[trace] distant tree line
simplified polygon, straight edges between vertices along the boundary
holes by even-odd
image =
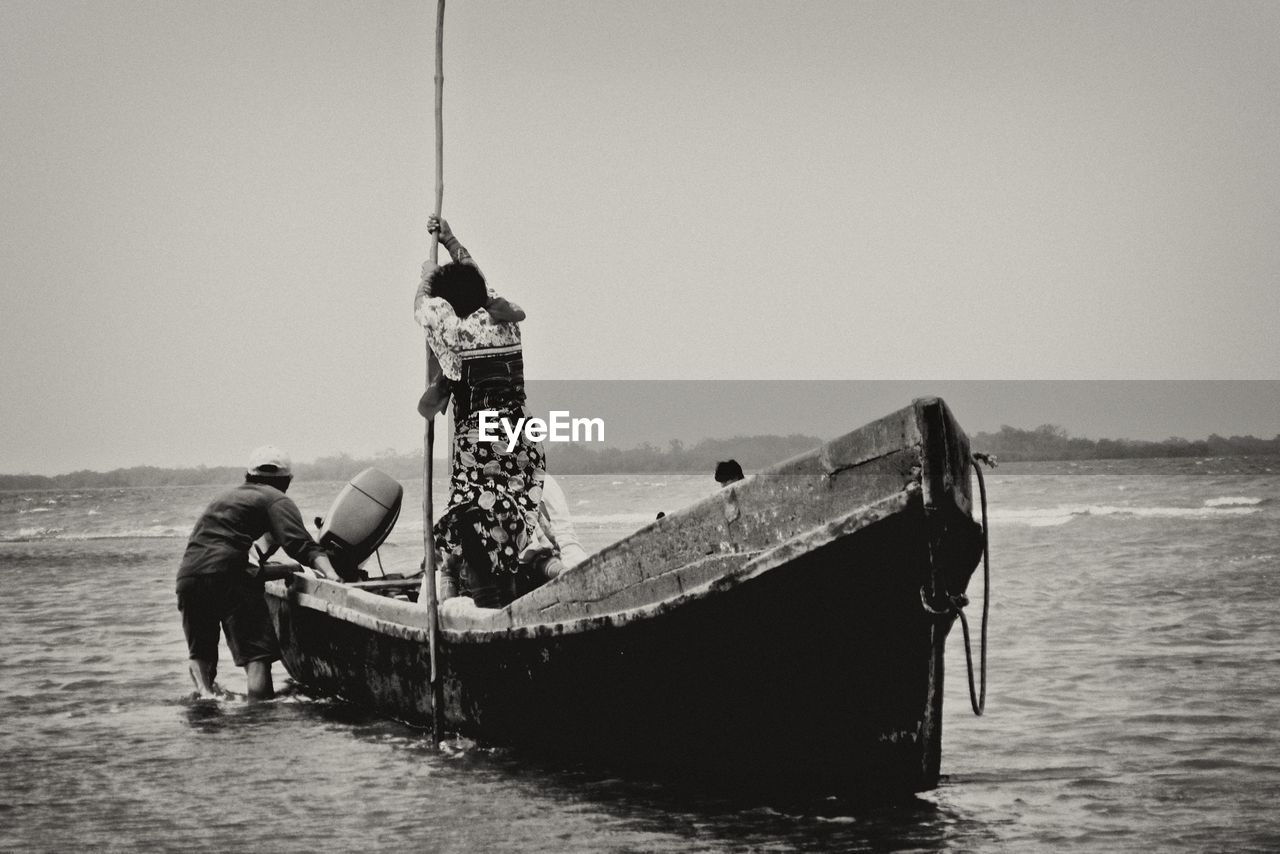
[[[137,466],[104,472],[84,470],[53,476],[31,475],[0,475],[0,490],[106,488],[231,484],[243,480],[245,469],[241,466],[203,466],[183,468],[163,468],[152,466]],[[422,453],[397,454],[386,450],[372,458],[357,459],[345,454],[320,458],[313,462],[294,464],[295,478],[300,481],[336,481],[347,480],[360,471],[373,465],[400,479],[422,476]]]
[[[1161,441],[1100,439],[1096,440],[1072,437],[1061,426],[1045,424],[1031,430],[1020,429],[1005,425],[996,433],[980,432],[969,437],[973,450],[995,454],[1001,461],[1040,461],[1239,456],[1266,455],[1280,455],[1280,433],[1274,439],[1261,439],[1251,436],[1223,437],[1214,433],[1204,440],[1190,440],[1179,437],[1172,437]]]
[[[671,473],[712,473],[718,461],[736,458],[748,473],[816,447],[822,441],[816,437],[795,434],[788,436],[772,435],[703,440],[687,448],[681,440],[671,440],[665,449],[647,443],[626,450],[585,443],[554,444],[547,447],[551,471],[558,474]],[[238,466],[171,468],[140,466],[102,473],[88,470],[53,476],[31,475],[0,475],[0,490],[146,487],[151,486],[229,484],[243,479],[244,469]],[[346,453],[322,458],[313,462],[294,464],[297,481],[344,481],[371,465],[402,481],[422,477],[422,451],[400,454],[387,449],[371,458],[354,458]]]
[[[736,459],[748,474],[814,448],[822,441],[816,437],[794,434],[786,436],[766,435],[703,440],[689,446],[674,438],[664,449],[648,443],[635,448],[622,449],[583,443],[558,444],[547,447],[551,472],[561,474],[689,473],[710,475],[720,460]],[[1045,425],[1029,430],[1005,426],[995,433],[979,432],[970,436],[972,449],[993,454],[1003,461],[1038,461],[1266,455],[1280,455],[1280,434],[1272,439],[1235,436],[1227,438],[1214,434],[1201,441],[1177,437],[1156,441],[1073,438],[1058,425]],[[244,469],[238,466],[175,468],[141,466],[104,472],[80,471],[54,476],[32,475],[0,475],[0,490],[66,489],[228,484],[242,480]],[[422,451],[400,454],[388,449],[370,458],[354,458],[345,453],[294,466],[298,481],[344,481],[371,465],[402,481],[422,477]]]
[[[549,448],[550,469],[553,473],[576,474],[649,473],[686,473],[711,475],[718,462],[735,458],[748,473],[816,448],[823,441],[817,437],[798,434],[786,436],[769,435],[737,437],[725,439],[705,439],[687,447],[678,439],[670,440],[665,450],[648,442],[631,449],[602,447],[585,443],[571,443]]]

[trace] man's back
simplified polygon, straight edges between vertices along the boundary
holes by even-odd
[[[294,539],[300,536],[310,541],[295,505],[280,490],[265,484],[247,482],[234,487],[213,500],[197,522],[189,539],[178,573],[178,578],[237,570],[246,567],[249,547],[256,539],[273,529],[273,516],[278,526],[283,521]]]

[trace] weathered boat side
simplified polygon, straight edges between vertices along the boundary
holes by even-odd
[[[951,618],[930,615],[920,604],[921,591],[962,592],[978,556],[979,539],[970,515],[967,441],[941,400],[924,400],[657,521],[487,619],[444,628],[439,658],[445,686],[443,711],[450,727],[483,739],[664,773],[854,790],[917,791],[936,785],[940,757],[943,649]],[[431,720],[425,611],[414,604],[335,584],[302,578],[291,590],[275,585],[269,597],[289,672],[302,683],[418,724]]]

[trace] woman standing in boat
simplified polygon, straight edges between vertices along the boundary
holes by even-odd
[[[440,364],[454,408],[454,441],[449,501],[445,512],[434,528],[435,545],[443,552],[444,600],[453,585],[459,595],[472,597],[480,607],[500,607],[546,580],[545,564],[553,549],[537,522],[546,468],[541,448],[520,431],[518,443],[509,450],[505,442],[482,442],[479,438],[479,415],[484,410],[512,423],[527,416],[520,328],[525,313],[517,306],[497,296],[445,220],[431,216],[427,225],[449,252],[452,262],[439,267],[427,261],[415,299],[415,317],[426,329],[429,344]],[[429,418],[445,400],[440,386],[429,389],[420,408]]]

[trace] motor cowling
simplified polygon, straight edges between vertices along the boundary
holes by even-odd
[[[375,468],[368,468],[353,477],[340,492],[324,518],[318,542],[328,553],[342,580],[351,581],[361,578],[360,565],[366,561],[388,537],[398,518],[403,496],[403,488],[395,479]]]

